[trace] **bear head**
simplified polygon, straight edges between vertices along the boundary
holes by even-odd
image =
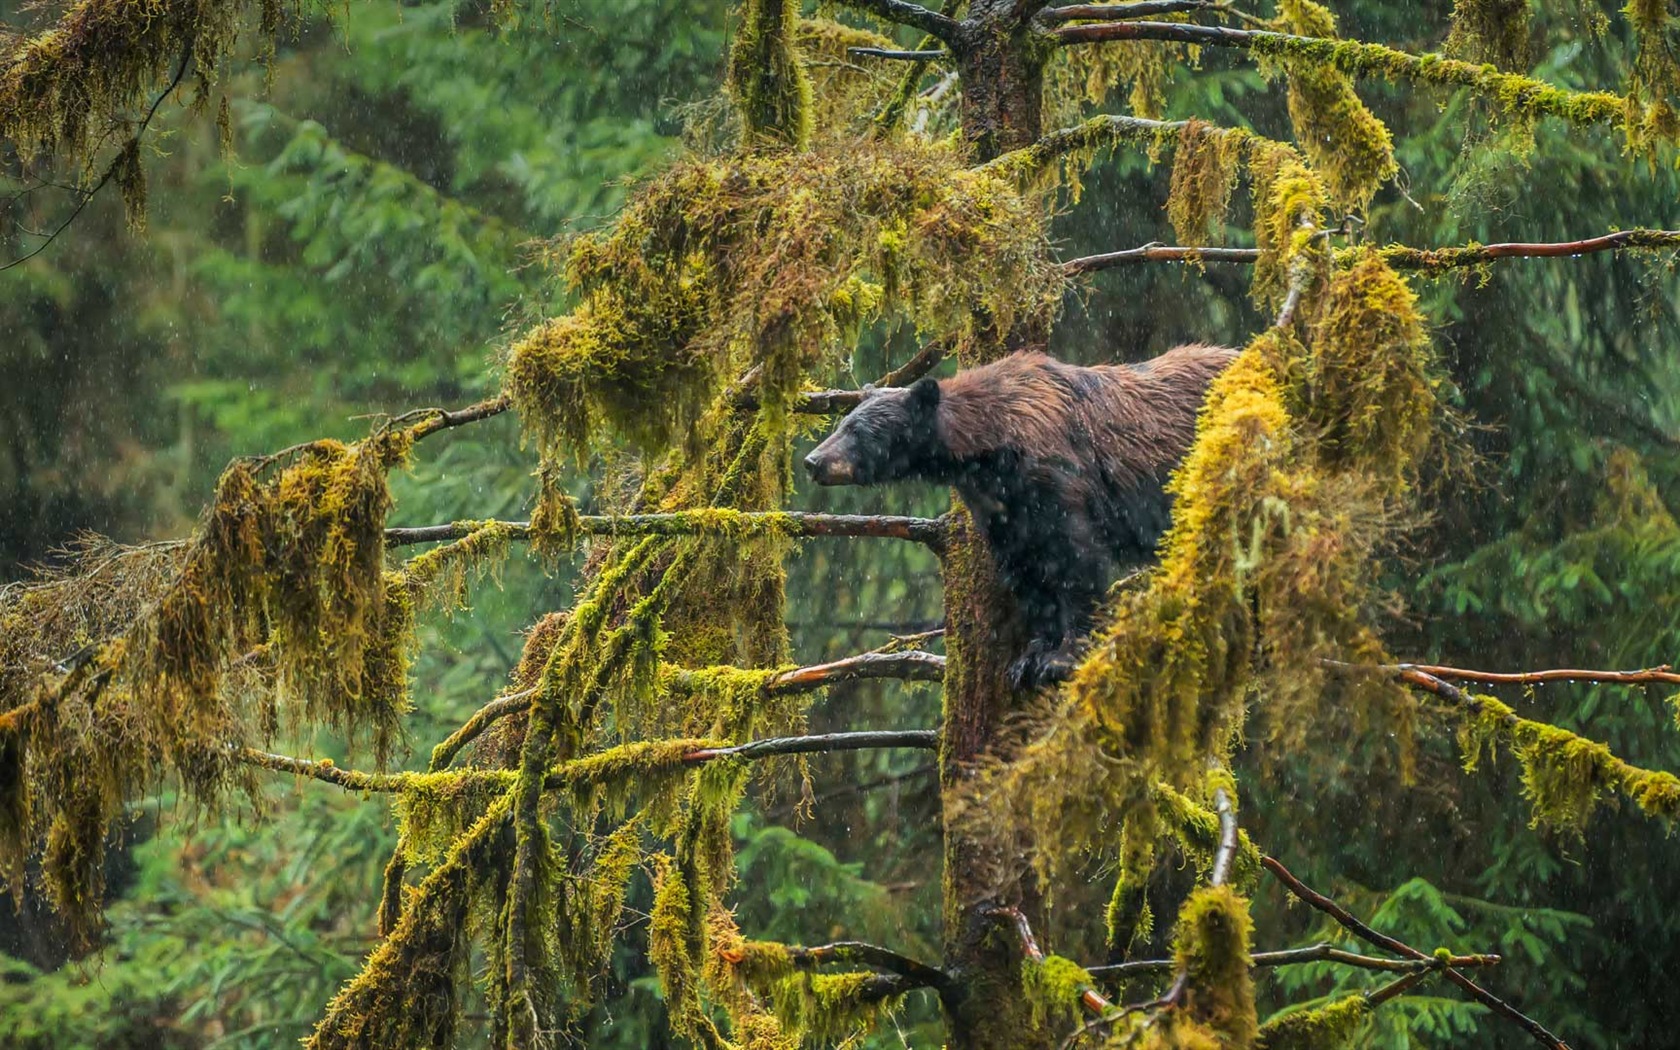
[[[805,467],[819,485],[868,485],[914,478],[936,477],[943,472],[949,457],[939,435],[938,412],[941,395],[938,381],[925,377],[909,387],[881,389],[865,386],[863,399],[805,459]]]

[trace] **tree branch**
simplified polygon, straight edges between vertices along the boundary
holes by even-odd
[[[1018,907],[992,907],[987,910],[988,917],[1004,922],[1012,926],[1021,941],[1023,952],[1031,961],[1041,964],[1045,961],[1045,956],[1038,944],[1025,914]],[[1093,987],[1085,986],[1080,989],[1080,1001],[1085,1008],[1100,1018],[1105,1016],[1115,1009],[1114,1004]]]
[[[1529,685],[1551,682],[1591,682],[1613,684],[1680,684],[1680,674],[1673,671],[1669,665],[1630,671],[1572,669],[1554,669],[1526,672],[1500,673],[1425,664],[1402,663],[1376,666],[1375,670],[1399,674],[1410,671],[1440,678],[1495,684]]]
[[[448,410],[437,408],[416,409],[399,417],[394,421],[400,423],[409,418],[424,417],[423,421],[414,425],[410,432],[415,441],[443,430],[465,425],[502,414],[511,408],[511,399],[503,395],[486,399],[458,410]]]
[[[1416,55],[1379,45],[1258,30],[1170,22],[1120,21],[1060,27],[1047,34],[1058,45],[1151,40],[1250,50],[1272,57],[1293,58],[1317,65],[1327,65],[1351,76],[1403,77],[1443,85],[1473,88],[1499,99],[1507,108],[1523,113],[1553,115],[1575,124],[1618,123],[1625,119],[1624,99],[1607,92],[1576,93],[1527,77],[1432,54]]]
[[[981,170],[1030,172],[1039,170],[1064,154],[1125,142],[1146,143],[1165,133],[1177,132],[1185,126],[1186,121],[1163,121],[1113,114],[1104,114],[1089,119],[1078,125],[1048,133],[1032,144],[1003,154],[983,164]]]
[[[938,747],[938,732],[931,730],[909,730],[901,731],[864,731],[762,739],[732,746],[705,746],[697,740],[692,750],[681,752],[667,762],[682,765],[699,765],[721,758],[753,760],[776,755],[822,753],[896,748],[934,750]],[[374,773],[343,768],[328,760],[308,760],[246,748],[233,749],[232,758],[245,765],[316,779],[355,792],[398,792],[425,778],[440,775],[408,772]],[[604,768],[589,756],[566,763],[550,771],[543,782],[546,790],[574,784],[580,775],[599,774]],[[462,780],[513,784],[517,770],[474,770],[448,775]],[[647,768],[654,768],[661,763],[651,761]]]
[[[883,20],[917,29],[949,44],[959,35],[960,23],[955,19],[904,0],[839,0],[842,4],[865,12]]]
[[[845,941],[811,947],[787,946],[788,955],[796,967],[807,968],[835,962],[847,962],[858,963],[895,974],[914,982],[916,987],[947,988],[951,983],[951,977],[942,970],[885,948],[859,941]]]
[[[866,653],[819,665],[796,668],[772,677],[762,688],[768,695],[812,691],[841,681],[894,678],[912,680],[937,681],[944,679],[945,657],[917,650],[894,653]],[[479,709],[464,724],[433,750],[430,768],[435,771],[446,767],[458,752],[498,719],[527,709],[537,690],[528,689],[496,698]],[[694,671],[677,670],[676,675],[679,684],[684,675],[693,676]]]
[[[1037,17],[1041,22],[1054,23],[1089,20],[1115,20],[1144,19],[1160,15],[1193,12],[1223,6],[1215,0],[1135,0],[1121,3],[1072,4],[1048,8],[1040,12]]]
[[[1514,242],[1431,249],[1392,244],[1378,249],[1379,256],[1395,268],[1433,272],[1477,266],[1495,260],[1514,258],[1560,258],[1614,251],[1680,249],[1680,231],[1637,229],[1569,242]],[[1199,263],[1212,262],[1247,264],[1259,261],[1259,249],[1174,246],[1152,243],[1140,247],[1076,258],[1062,263],[1064,271],[1075,274],[1092,272],[1130,263],[1167,261]]]
[[[1306,886],[1272,856],[1262,856],[1261,863],[1294,896],[1330,917],[1360,939],[1411,960],[1431,963],[1474,999],[1522,1028],[1549,1050],[1569,1050],[1568,1045],[1539,1024],[1461,973],[1448,962],[1452,956],[1432,956],[1384,934],[1367,925],[1331,899]]]
[[[1465,967],[1495,966],[1502,962],[1502,956],[1487,954],[1451,956],[1444,962],[1432,957],[1426,960],[1406,959],[1396,960],[1350,952],[1324,943],[1301,948],[1255,953],[1251,956],[1251,964],[1258,969],[1324,961],[1364,969],[1404,974],[1427,973],[1442,966]],[[1119,981],[1143,975],[1173,971],[1177,965],[1174,959],[1140,960],[1088,968],[1090,975],[1106,980]]]
[[[847,47],[848,56],[860,58],[873,58],[885,60],[916,62],[939,60],[949,57],[950,52],[943,49],[915,50],[897,50],[872,47]]]
[[[940,551],[944,543],[945,520],[885,515],[841,515],[804,512],[734,512],[707,510],[620,516],[581,516],[578,525],[579,532],[590,535],[623,536],[661,535],[665,536],[710,534],[730,536],[777,535],[791,537],[868,537],[910,540]],[[387,548],[463,538],[492,524],[507,528],[510,540],[530,539],[529,522],[460,521],[442,525],[388,528],[385,534]]]

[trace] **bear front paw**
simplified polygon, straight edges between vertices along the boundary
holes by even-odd
[[[1034,640],[1028,647],[1009,667],[1008,674],[1012,687],[1017,690],[1029,690],[1063,681],[1069,678],[1076,664],[1073,653],[1066,647],[1053,647],[1042,640]]]

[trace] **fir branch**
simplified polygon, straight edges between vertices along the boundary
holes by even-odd
[[[1433,54],[1416,55],[1381,45],[1260,30],[1166,22],[1120,21],[1062,27],[1048,33],[1054,43],[1062,46],[1123,41],[1160,41],[1251,50],[1266,56],[1328,66],[1351,76],[1401,77],[1427,83],[1470,88],[1492,97],[1507,110],[1525,114],[1555,116],[1575,124],[1620,124],[1627,118],[1625,99],[1609,92],[1573,92],[1535,79]]]
[[[739,512],[707,509],[690,511],[619,516],[580,516],[577,529],[581,534],[609,536],[649,536],[712,535],[740,537],[770,535],[793,537],[864,537],[902,539],[921,543],[937,550],[944,544],[945,520],[886,515],[840,515],[805,512]],[[386,529],[386,546],[392,547],[460,539],[491,524],[506,528],[509,540],[527,540],[532,537],[529,522],[462,521],[438,525]]]
[[[1537,1022],[1459,972],[1447,961],[1453,957],[1445,954],[1430,955],[1372,928],[1330,898],[1306,886],[1280,862],[1271,856],[1262,856],[1261,863],[1293,895],[1315,909],[1327,915],[1361,940],[1411,960],[1433,962],[1444,976],[1462,989],[1472,998],[1525,1030],[1538,1042],[1551,1050],[1570,1050],[1569,1046]]]

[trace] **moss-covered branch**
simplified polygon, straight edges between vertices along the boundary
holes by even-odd
[[[1643,813],[1671,822],[1680,817],[1680,778],[1669,772],[1637,768],[1614,755],[1607,746],[1553,725],[1520,717],[1511,708],[1493,697],[1473,694],[1419,668],[1401,666],[1394,677],[1449,703],[1465,719],[1461,737],[1468,769],[1475,766],[1483,750],[1502,740],[1512,747],[1521,763],[1524,789],[1532,804],[1535,822],[1582,831],[1606,790],[1634,801]]]
[[[1131,2],[1092,4],[1070,4],[1046,9],[1038,15],[1038,20],[1047,23],[1056,23],[1080,21],[1145,19],[1167,14],[1189,13],[1222,7],[1218,0],[1131,0]]]
[[[663,513],[617,516],[580,516],[577,522],[578,533],[597,536],[674,536],[707,535],[739,539],[763,536],[790,537],[866,537],[900,539],[922,543],[936,549],[944,542],[944,520],[885,515],[838,515],[802,512],[743,512],[719,508]],[[505,528],[509,540],[531,540],[532,530],[529,522],[462,521],[443,525],[386,529],[387,547],[461,539],[489,525]]]
[[[951,982],[950,976],[938,968],[886,948],[860,941],[846,941],[811,947],[785,946],[789,964],[799,969],[834,963],[850,963],[859,964],[900,976],[912,982],[917,987],[946,988]]]
[[[1394,244],[1376,249],[1378,256],[1394,268],[1436,273],[1463,268],[1474,268],[1496,260],[1519,258],[1571,258],[1594,253],[1635,250],[1680,250],[1680,231],[1641,229],[1613,233],[1581,240],[1564,242],[1505,242],[1485,245],[1472,243],[1457,248],[1420,248]],[[1068,273],[1083,274],[1134,263],[1160,262],[1253,264],[1261,260],[1261,250],[1249,248],[1212,248],[1152,243],[1135,248],[1075,258],[1061,264]]]
[[[1123,41],[1160,41],[1251,50],[1260,55],[1331,68],[1350,76],[1400,78],[1445,86],[1470,88],[1494,101],[1507,112],[1520,117],[1554,116],[1574,124],[1625,124],[1629,109],[1621,96],[1603,92],[1573,92],[1527,77],[1432,54],[1416,55],[1376,44],[1257,30],[1163,22],[1121,21],[1063,27],[1050,32],[1056,43],[1066,45]]]
[[[983,169],[1016,178],[1021,178],[1046,169],[1054,162],[1066,156],[1126,144],[1151,149],[1174,136],[1187,125],[1188,121],[1164,121],[1105,113],[1091,118],[1078,125],[1048,133],[1031,145],[1002,154],[983,165]]]
[[[699,739],[658,741],[628,744],[553,767],[544,777],[545,790],[613,780],[618,777],[679,767],[699,765],[725,758],[751,760],[782,755],[889,749],[935,750],[939,744],[936,730],[906,730],[902,731],[865,731],[769,738],[733,745]],[[244,748],[232,752],[233,760],[249,766],[315,779],[355,792],[402,792],[432,784],[475,782],[511,786],[519,774],[510,770],[470,770],[429,773],[372,773],[339,767],[330,760],[309,760]]]

